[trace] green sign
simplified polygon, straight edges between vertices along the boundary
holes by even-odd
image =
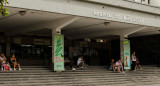
[[[130,41],[128,40],[123,40],[124,50],[124,69],[130,69],[131,68],[130,55]]]
[[[54,35],[54,71],[64,71],[64,36],[62,35]]]

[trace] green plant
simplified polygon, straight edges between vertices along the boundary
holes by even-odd
[[[7,8],[5,8],[6,4],[8,4],[10,3],[6,0],[0,0],[0,14],[3,16],[8,16],[9,13]]]

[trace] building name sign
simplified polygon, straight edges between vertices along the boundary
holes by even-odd
[[[133,23],[135,23],[139,24],[139,23],[143,24],[144,23],[144,19],[135,17],[134,18],[128,15],[126,16],[118,14],[111,13],[107,13],[103,12],[93,11],[93,15],[95,16],[104,17],[112,19],[116,19],[121,21],[125,21]]]

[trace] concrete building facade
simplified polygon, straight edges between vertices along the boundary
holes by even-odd
[[[10,51],[10,44],[12,42],[21,44],[23,39],[22,35],[33,36],[31,35],[36,35],[44,38],[45,39],[31,39],[33,43],[29,44],[40,43],[37,45],[45,45],[50,46],[52,43],[52,52],[53,50],[53,34],[59,34],[63,33],[66,38],[71,41],[73,40],[90,38],[88,39],[100,39],[107,40],[120,39],[120,55],[122,63],[124,59],[123,50],[124,49],[122,41],[129,38],[142,36],[160,34],[160,10],[159,8],[160,4],[160,0],[8,0],[9,4],[7,7],[11,13],[9,16],[5,17],[0,16],[0,24],[1,26],[0,31],[2,34],[1,38],[1,43],[5,43],[6,48],[6,56],[10,56],[11,52]],[[69,48],[70,53],[72,48]],[[71,53],[68,55],[72,56]],[[44,37],[49,37],[47,39]]]

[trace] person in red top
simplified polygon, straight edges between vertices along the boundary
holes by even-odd
[[[1,70],[6,70],[2,68],[4,67],[3,66],[5,67],[3,68],[8,67],[7,70],[12,70],[10,66],[9,62],[6,62],[7,58],[5,57],[4,53],[1,53],[0,56],[0,60]]]

